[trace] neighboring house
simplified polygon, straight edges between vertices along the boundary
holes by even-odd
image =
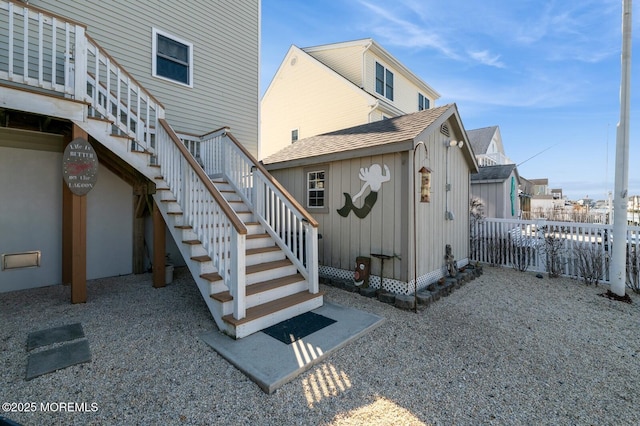
[[[472,196],[479,198],[484,203],[484,213],[485,217],[498,218],[514,219],[520,217],[520,209],[519,186],[520,178],[515,164],[506,164],[480,167],[478,173],[471,175],[471,190]]]
[[[300,140],[263,160],[264,165],[317,220],[322,237],[318,257],[321,272],[335,277],[352,278],[357,256],[389,255],[381,272],[379,259],[371,258],[371,285],[380,288],[380,275],[384,277],[383,288],[405,294],[414,292],[414,259],[417,259],[418,288],[423,287],[445,275],[445,247],[450,244],[454,256],[461,266],[468,263],[470,174],[477,172],[477,166],[455,104],[449,105],[332,132]]]
[[[190,271],[219,329],[238,338],[322,305],[317,276],[317,224],[305,210],[299,208],[257,161],[260,2],[191,2],[187,8],[164,2],[97,2],[66,0],[21,2],[0,0],[0,181],[6,183],[0,187],[0,292],[65,283],[70,285],[73,304],[87,301],[87,279],[141,272],[152,262],[154,286],[165,285],[165,255],[173,246]],[[278,211],[288,216],[286,224],[269,217],[266,203],[282,203]],[[293,228],[307,236],[303,247],[282,238]],[[175,244],[164,244],[167,230]]]
[[[265,93],[262,99],[261,110],[260,158],[265,158],[300,139],[345,128],[377,121],[431,108],[440,96],[437,92],[408,69],[375,41],[369,38],[360,40],[303,48],[291,46]]]
[[[506,156],[499,127],[494,126],[466,131],[477,161],[480,167],[479,172],[471,177],[471,195],[481,200],[484,206],[484,213],[485,217],[504,218],[520,218],[520,201],[519,194],[521,186],[521,181],[515,164]]]
[[[483,128],[470,130],[466,131],[468,136],[479,166],[482,167],[487,166],[513,164],[513,162],[506,156],[499,127],[497,125]]]

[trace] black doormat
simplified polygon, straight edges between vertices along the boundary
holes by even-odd
[[[308,312],[274,325],[262,331],[266,334],[286,344],[290,344],[313,333],[322,329],[336,322],[336,320],[311,312]]]

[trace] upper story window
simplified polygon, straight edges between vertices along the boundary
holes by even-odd
[[[152,47],[153,51],[152,64],[152,76],[165,79],[185,85],[189,87],[193,87],[193,45],[178,38],[153,28],[153,34]]]
[[[420,93],[418,95],[418,111],[420,111],[425,110],[430,108],[430,100],[425,96]]]
[[[376,61],[376,92],[392,101],[393,101],[394,97],[393,95],[394,77],[393,73],[387,69],[382,65]]]
[[[299,135],[298,129],[295,129],[291,130],[291,143],[297,142]]]

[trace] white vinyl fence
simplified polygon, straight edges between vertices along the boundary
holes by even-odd
[[[567,276],[582,279],[587,275],[594,281],[608,282],[612,239],[612,225],[540,220],[523,220],[484,218],[472,222],[470,236],[470,260],[492,265],[512,267],[516,269],[550,273],[557,276]],[[629,225],[627,233],[627,270],[628,280],[638,281],[640,242],[640,227]]]

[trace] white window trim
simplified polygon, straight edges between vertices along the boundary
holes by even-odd
[[[317,165],[319,166],[303,168],[303,172],[305,177],[305,205],[308,210],[317,213],[329,213],[328,186],[328,179],[329,165]],[[310,206],[309,203],[309,173],[316,172],[320,172],[320,171],[324,172],[324,183],[323,194],[324,206]]]
[[[379,60],[374,60],[374,83],[373,92],[379,97],[383,99],[388,102],[395,102],[395,73],[392,69]],[[383,68],[383,94],[377,92],[377,66],[379,63]],[[392,85],[393,97],[394,99],[390,99],[387,95],[388,95],[387,86],[387,72],[391,73],[393,77],[393,87]]]
[[[152,76],[159,79],[187,87],[193,88],[193,71],[194,67],[193,52],[193,44],[173,35],[156,28],[152,28]],[[189,47],[189,84],[188,84],[159,75],[157,75],[157,35],[160,35],[185,45]]]

